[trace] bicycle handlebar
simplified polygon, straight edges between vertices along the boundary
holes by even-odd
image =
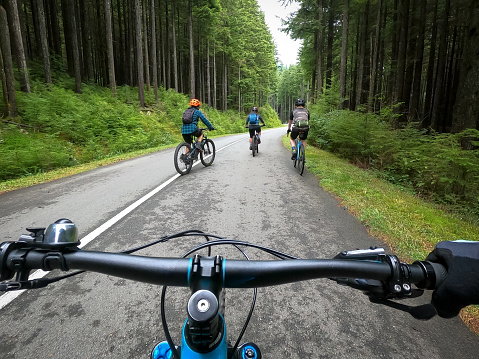
[[[0,281],[11,279],[14,273],[23,270],[30,271],[36,269],[47,271],[58,269],[65,271],[76,269],[96,272],[150,284],[189,287],[189,276],[192,266],[192,259],[146,257],[135,255],[79,250],[54,251],[46,249],[14,249],[8,248],[19,242],[4,242],[0,247]],[[241,260],[223,260],[223,286],[229,288],[248,288],[272,286],[319,278],[358,278],[385,281],[390,280],[394,274],[394,270],[389,263],[365,260],[343,259],[293,259],[291,260],[247,261]],[[441,266],[435,263],[429,269],[425,268],[425,262],[419,262],[407,266],[402,270],[407,272],[409,283],[419,284],[427,282],[428,289],[433,289],[438,283],[442,282],[445,271]]]

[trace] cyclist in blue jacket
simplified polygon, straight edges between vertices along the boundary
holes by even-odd
[[[201,140],[203,139],[203,135],[202,131],[198,127],[198,121],[200,120],[207,126],[209,130],[214,130],[213,126],[199,109],[201,102],[197,99],[191,99],[189,105],[190,103],[190,108],[186,110],[183,116],[182,135],[185,142],[192,144],[193,142],[193,136],[198,137],[197,148],[201,150]]]
[[[253,107],[251,113],[247,116],[245,127],[248,127],[250,136],[249,143],[249,148],[251,151],[252,145],[252,140],[255,133],[258,133],[259,139],[258,143],[261,143],[260,139],[261,135],[261,125],[260,127],[259,122],[260,120],[264,126],[266,124],[265,123],[261,116],[258,113],[258,109],[257,107]]]

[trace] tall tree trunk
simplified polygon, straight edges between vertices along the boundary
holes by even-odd
[[[429,55],[427,71],[426,78],[426,83],[425,98],[423,108],[424,118],[421,124],[423,128],[429,128],[431,125],[432,105],[433,97],[434,74],[436,53],[437,26],[436,19],[437,19],[438,5],[439,0],[436,0],[435,2],[433,18],[432,24],[431,37],[429,49]]]
[[[134,4],[135,6],[135,21],[136,39],[136,43],[137,69],[138,67],[137,74],[138,82],[139,98],[140,106],[145,108],[144,83],[143,60],[142,38],[141,27],[142,29],[141,18],[141,13],[140,0],[135,0]]]
[[[216,45],[215,47],[216,42],[214,39],[213,54],[213,108],[217,109],[217,95],[216,97],[217,92],[217,88],[216,84],[217,80],[217,75],[216,56]]]
[[[178,69],[177,51],[176,36],[175,26],[176,28],[175,20],[175,0],[172,0],[172,26],[173,48],[173,73],[174,79],[175,89],[178,93],[179,89],[178,72]]]
[[[194,57],[193,34],[193,4],[192,0],[189,0],[188,5],[188,22],[189,44],[189,49],[190,55],[189,53],[190,63],[190,98],[196,98],[195,77],[195,68]]]
[[[112,26],[111,5],[110,0],[104,0],[105,11],[106,33],[107,52],[108,62],[108,66],[109,82],[110,88],[114,97],[116,97],[116,86],[115,71],[114,54],[113,43]]]
[[[51,28],[52,40],[52,45],[53,43],[52,50],[56,55],[60,56],[62,52],[62,46],[60,30],[59,22],[58,17],[58,6],[56,0],[47,0],[49,5],[49,16],[50,20],[49,23]]]
[[[208,107],[212,106],[211,105],[211,90],[210,71],[210,43],[209,39],[207,39],[206,58],[207,58],[206,73],[207,81],[206,79],[207,93],[207,99]]]
[[[78,43],[78,38],[76,21],[75,12],[75,4],[74,0],[67,0],[67,15],[66,22],[69,29],[72,53],[73,70],[75,81],[75,89],[74,89],[76,93],[82,93],[81,75],[80,56],[79,48]]]
[[[226,57],[224,51],[223,53],[223,111],[226,111],[227,109],[227,100],[228,92],[227,83],[228,85],[227,78],[227,70]]]
[[[70,76],[74,76],[73,57],[73,53],[71,35],[72,37],[71,30],[71,25],[68,20],[69,16],[68,10],[69,6],[68,0],[61,0],[62,23],[63,27],[65,47],[65,51],[67,63],[67,70]]]
[[[341,51],[340,74],[340,102],[339,109],[344,109],[345,107],[346,88],[347,70],[347,53],[348,39],[349,17],[349,0],[344,0],[342,28],[342,44]]]
[[[407,53],[406,60],[405,75],[402,98],[404,102],[404,112],[407,112],[409,108],[411,91],[412,87],[413,80],[414,66],[414,59],[416,51],[417,43],[417,23],[418,19],[417,14],[417,6],[418,2],[412,1],[412,12],[408,7],[408,23],[412,23],[408,28],[408,36]]]
[[[398,21],[398,0],[394,0],[394,5],[392,13],[393,14],[392,19],[393,27],[391,43],[391,57],[389,75],[387,86],[387,91],[386,89],[389,104],[394,104],[397,99],[397,93],[395,87],[397,75],[399,44],[398,40],[397,33],[400,32],[400,27]]]
[[[398,62],[396,82],[396,87],[397,101],[402,102],[404,101],[403,94],[404,81],[406,65],[407,50],[408,28],[408,18],[409,0],[400,0],[399,13],[400,35],[398,57]]]
[[[23,47],[26,54],[25,56],[29,56],[31,60],[33,57],[32,51],[28,51],[27,46],[27,33],[26,29],[27,27],[25,19],[26,7],[24,3],[25,0],[17,0],[17,5],[19,17],[20,28],[21,30]],[[32,9],[32,13],[36,14],[36,10]],[[22,11],[22,8],[25,8],[25,11]]]
[[[2,83],[3,93],[6,109],[6,114],[11,117],[17,117],[17,105],[15,87],[15,81],[13,69],[13,63],[11,54],[10,37],[7,15],[5,10],[0,4],[0,55],[2,58]]]
[[[3,117],[8,117],[9,115],[9,97],[5,71],[2,53],[2,41],[1,36],[3,35],[0,35],[0,78],[2,85],[2,90],[3,108],[0,112],[0,116]],[[1,22],[2,21],[0,18],[0,30],[4,31]],[[0,12],[4,9],[2,8],[1,7]],[[2,16],[0,13],[0,17]]]
[[[80,8],[81,35],[78,39],[82,41],[83,57],[83,67],[84,69],[83,74],[86,79],[91,79],[94,77],[94,73],[92,59],[92,49],[90,37],[92,32],[91,30],[92,26],[91,21],[89,14],[89,8],[85,1],[86,0],[81,0],[79,4]]]
[[[434,92],[434,96],[431,120],[431,125],[433,129],[440,132],[444,130],[444,120],[445,98],[444,94],[445,88],[446,62],[448,27],[448,21],[450,9],[450,0],[446,0],[445,8],[439,35],[439,41],[438,60],[436,76],[436,84]]]
[[[34,0],[30,0],[29,9],[31,11],[28,11],[28,6],[24,7],[25,11],[22,11],[22,0],[16,0],[17,4],[19,19],[19,24],[22,35],[22,41],[26,57],[35,58],[40,55],[41,47],[41,41],[39,33],[40,33],[37,13],[37,7]],[[25,36],[25,31],[21,31],[25,28],[29,30],[28,26],[29,25],[25,26],[24,16],[27,20],[27,24],[32,24],[33,28],[34,46],[28,46],[25,40],[30,36]],[[31,21],[28,21],[31,13]]]
[[[161,0],[153,0],[158,1],[157,10],[158,8],[157,14],[158,18],[157,19],[157,37],[159,40],[158,52],[158,56],[157,60],[162,71],[159,73],[159,83],[161,83],[163,88],[166,88],[166,79],[165,48],[165,44],[166,40],[163,34],[163,23],[161,13]]]
[[[147,15],[147,8],[146,1],[148,0],[144,0],[143,7],[142,6],[143,20],[143,26],[144,32],[143,30],[144,52],[144,65],[145,77],[147,89],[148,93],[150,90],[150,80],[149,59],[148,38]]]
[[[317,48],[316,57],[317,62],[316,63],[317,93],[317,97],[322,93],[323,81],[323,74],[322,69],[323,65],[322,61],[323,37],[323,28],[322,24],[323,14],[323,0],[317,0],[317,23],[318,29],[316,30],[318,33],[318,44]]]
[[[333,62],[333,51],[334,29],[334,17],[333,0],[330,0],[329,6],[328,29],[327,49],[326,78],[326,87],[327,89],[331,87],[332,70]]]
[[[368,21],[367,21],[369,10],[369,0],[368,0],[365,7],[364,14],[364,21],[362,22],[362,26],[359,45],[360,47],[360,51],[358,59],[358,66],[356,92],[355,108],[357,109],[362,102],[364,73],[365,62],[366,52],[366,48],[368,28]]]
[[[420,91],[422,75],[422,66],[424,58],[424,36],[426,24],[427,6],[427,0],[420,1],[420,12],[418,25],[419,27],[419,31],[417,43],[415,61],[414,78],[412,90],[410,106],[409,111],[410,120],[413,121],[420,120],[422,116],[419,105],[420,103],[421,92]]]
[[[10,31],[13,43],[12,46],[16,57],[19,74],[20,78],[21,90],[28,93],[30,92],[30,86],[27,66],[26,61],[22,35],[20,24],[19,12],[18,11],[17,0],[8,0],[9,8],[9,14]]]
[[[461,63],[460,77],[457,94],[457,99],[454,108],[453,115],[452,132],[457,133],[469,128],[474,128],[479,130],[479,56],[477,56],[477,49],[479,49],[479,3],[476,1],[472,1],[469,11],[468,28],[466,35],[466,40],[463,59]]]
[[[155,0],[151,0],[151,6],[150,10],[151,10],[150,16],[151,30],[151,43],[152,65],[152,76],[153,86],[155,98],[156,103],[158,103],[158,77],[157,54],[157,48],[156,25],[155,4]]]
[[[373,47],[372,56],[370,76],[369,90],[368,95],[368,108],[369,112],[374,111],[374,104],[376,97],[376,88],[377,68],[379,56],[380,36],[382,25],[382,0],[378,0],[377,8],[376,28]]]
[[[37,12],[40,33],[41,45],[43,59],[45,80],[46,83],[52,83],[50,64],[49,51],[47,38],[47,34],[45,20],[45,13],[43,4],[43,0],[37,0],[36,3],[37,9],[36,14]]]

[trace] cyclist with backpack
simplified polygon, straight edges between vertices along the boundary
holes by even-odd
[[[192,144],[193,142],[193,136],[198,138],[198,140],[196,145],[199,150],[201,150],[201,142],[203,138],[203,133],[198,127],[198,121],[200,120],[207,126],[209,130],[214,130],[213,126],[199,109],[201,102],[197,99],[191,99],[189,103],[190,107],[184,112],[182,119],[183,124],[182,127],[182,135],[185,142]]]
[[[245,127],[248,127],[250,136],[249,141],[249,148],[251,151],[252,145],[252,141],[253,137],[257,132],[259,139],[257,144],[261,143],[260,139],[261,133],[261,125],[260,127],[259,122],[260,120],[264,126],[266,124],[265,123],[261,116],[258,113],[258,109],[257,107],[253,107],[251,113],[247,116]]]
[[[309,129],[309,122],[310,116],[309,112],[305,107],[305,103],[303,99],[297,99],[295,103],[295,109],[291,112],[290,117],[288,124],[288,128],[287,133],[291,133],[290,138],[290,142],[292,149],[292,159],[293,161],[296,157],[295,139],[299,136],[303,143],[306,149],[306,141]]]

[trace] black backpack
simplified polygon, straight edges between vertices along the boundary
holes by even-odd
[[[193,115],[196,110],[197,109],[193,107],[189,107],[183,114],[182,119],[183,124],[191,124],[193,121]]]

